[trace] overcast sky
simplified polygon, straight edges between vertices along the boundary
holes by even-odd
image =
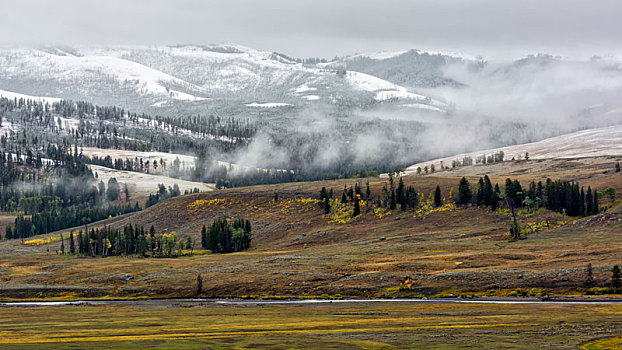
[[[515,57],[529,53],[543,52],[574,57],[588,57],[594,54],[622,54],[622,1],[617,0],[311,0],[84,0],[0,0],[0,46],[52,44],[139,44],[144,45],[167,44],[204,44],[230,42],[264,50],[276,51],[299,57],[330,57],[352,53],[417,48],[421,49],[460,52],[491,57]]]

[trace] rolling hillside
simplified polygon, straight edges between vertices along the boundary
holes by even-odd
[[[489,296],[563,294],[584,294],[585,266],[592,263],[597,287],[606,285],[612,264],[619,263],[620,235],[622,231],[622,207],[603,198],[601,205],[611,208],[602,214],[581,219],[543,210],[518,215],[527,234],[525,240],[512,241],[507,237],[511,215],[508,211],[494,212],[481,208],[454,207],[448,197],[452,187],[457,189],[460,173],[443,172],[420,177],[405,176],[405,185],[412,185],[427,198],[439,184],[447,205],[440,209],[379,211],[368,201],[359,217],[325,215],[317,199],[322,186],[339,192],[345,186],[352,186],[358,180],[343,180],[247,187],[188,195],[167,200],[138,213],[116,218],[100,224],[121,227],[128,223],[155,227],[156,231],[175,231],[183,237],[190,235],[198,243],[201,227],[220,217],[249,219],[253,226],[253,242],[250,250],[232,254],[211,254],[198,248],[196,242],[194,256],[175,259],[149,259],[133,257],[79,258],[53,253],[59,249],[58,232],[36,238],[44,239],[40,245],[13,240],[0,242],[2,280],[0,294],[6,297],[57,296],[70,295],[84,297],[119,296],[192,296],[196,274],[203,274],[205,296],[298,296],[338,295],[371,297],[472,295]],[[488,174],[494,183],[503,184],[507,176],[520,180],[525,186],[529,181],[547,178],[575,181],[598,190],[610,187],[622,192],[622,175],[613,171],[613,163],[621,158],[595,157],[591,158],[515,161],[497,165],[471,166],[472,173]],[[371,178],[370,185],[372,198],[379,198],[387,179]],[[135,278],[129,282],[119,279],[127,273]],[[399,287],[406,278],[410,287]],[[477,175],[468,177],[473,185]]]
[[[436,159],[411,165],[404,172],[408,174],[416,173],[418,168],[430,168],[433,164],[436,169],[441,169],[441,165],[451,167],[453,161],[461,163],[465,157],[469,157],[475,161],[478,157],[491,155],[503,152],[505,160],[518,159],[525,159],[526,155],[533,160],[586,158],[606,156],[622,157],[622,124],[609,127],[583,130],[572,133],[546,139],[532,143],[516,145],[460,154],[454,156]]]
[[[234,101],[241,105],[267,103],[304,105],[310,102],[332,104],[342,100],[372,103],[389,99],[414,100],[426,105],[432,102],[431,98],[417,94],[406,88],[375,78],[377,84],[360,89],[359,83],[343,78],[336,70],[310,65],[306,65],[280,54],[259,51],[241,46],[224,44],[205,46],[113,47],[95,47],[73,48],[46,47],[35,49],[0,49],[0,88],[8,91],[76,100],[91,101],[98,104],[111,104],[141,109],[188,103],[221,104]],[[385,93],[384,97],[378,98],[380,92]],[[440,102],[436,102],[434,107],[439,108]],[[212,98],[225,100],[216,102]]]

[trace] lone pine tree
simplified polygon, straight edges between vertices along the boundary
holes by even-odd
[[[439,185],[437,185],[436,188],[434,198],[434,205],[437,207],[441,207],[442,205],[442,197],[441,190]]]

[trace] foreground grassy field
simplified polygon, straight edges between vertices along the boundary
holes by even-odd
[[[194,349],[198,348],[225,349],[267,348],[272,349],[452,349],[456,348],[499,349],[503,348],[532,349],[550,348],[559,349],[619,349],[622,344],[622,305],[482,304],[430,303],[404,303],[385,302],[358,304],[217,306],[213,304],[175,305],[171,304],[44,307],[0,307],[0,347],[4,349],[30,348],[35,349],[63,348],[68,349],[98,348],[105,349],[153,348],[158,349]]]
[[[345,216],[327,216],[315,201],[321,187],[332,188],[339,197],[344,185],[353,186],[356,180],[344,180],[247,187],[184,196],[168,200],[138,213],[109,220],[105,224],[117,227],[129,223],[176,231],[182,236],[191,235],[198,243],[201,226],[223,215],[248,219],[253,223],[253,241],[251,250],[230,254],[212,254],[195,248],[194,255],[175,259],[155,259],[135,257],[90,258],[55,254],[60,247],[59,233],[44,235],[29,243],[16,240],[0,242],[0,297],[25,299],[42,298],[74,299],[87,298],[187,297],[195,295],[197,274],[203,275],[203,297],[341,297],[492,296],[541,296],[555,294],[585,294],[586,266],[592,263],[597,288],[607,286],[613,264],[622,264],[622,208],[617,202],[603,214],[581,219],[545,211],[521,214],[520,221],[527,235],[525,240],[510,241],[508,235],[510,216],[508,211],[494,212],[485,209],[453,207],[448,196],[451,188],[456,189],[460,176],[467,176],[473,185],[480,176],[490,173],[493,183],[503,184],[507,176],[521,180],[525,186],[530,180],[562,179],[600,190],[610,186],[622,193],[622,174],[613,172],[614,158],[509,162],[502,165],[474,166],[427,175],[405,177],[405,182],[427,197],[439,183],[447,204],[438,210],[377,212],[371,205],[363,208],[363,215],[352,220]],[[373,177],[370,181],[372,196],[378,198],[387,179]],[[127,274],[135,278],[128,282],[120,278]],[[400,286],[408,276],[410,283]],[[279,195],[279,202],[274,201],[275,192]]]

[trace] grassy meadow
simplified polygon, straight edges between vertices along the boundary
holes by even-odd
[[[285,305],[257,305],[219,306],[212,304],[176,304],[142,305],[138,302],[131,306],[119,305],[42,307],[0,307],[0,347],[4,349],[30,348],[35,349],[61,348],[66,349],[96,348],[103,349],[129,349],[134,348],[175,349],[245,349],[255,348],[280,349],[453,349],[458,348],[575,349],[579,346],[585,349],[615,349],[622,345],[622,305],[490,304],[426,303],[404,303],[390,302],[357,304]]]

